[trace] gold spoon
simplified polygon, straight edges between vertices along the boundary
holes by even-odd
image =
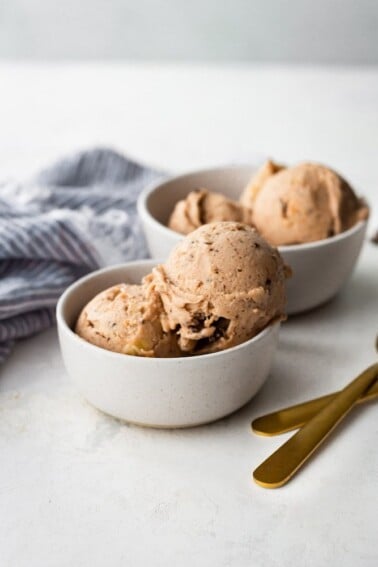
[[[259,417],[252,421],[251,425],[252,431],[256,434],[263,436],[272,436],[288,432],[301,427],[312,418],[340,393],[336,392],[306,402],[291,406],[269,414]],[[378,398],[378,380],[355,402],[359,404]]]
[[[253,477],[256,483],[266,488],[276,488],[285,484],[300,468],[349,412],[358,400],[371,386],[377,380],[378,364],[376,363],[368,368],[347,386],[342,390],[295,434],[256,469],[253,473]]]
[[[263,436],[272,436],[288,432],[301,427],[313,417],[341,392],[336,392],[299,404],[294,405],[260,417],[252,421],[251,425],[252,431],[256,434]],[[356,402],[358,404],[372,400],[378,397],[378,381],[370,387]],[[375,347],[378,352],[378,335],[376,334]]]

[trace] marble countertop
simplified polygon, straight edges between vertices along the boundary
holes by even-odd
[[[284,324],[271,376],[255,399],[235,415],[208,426],[181,431],[161,431],[128,426],[98,412],[80,398],[67,378],[60,356],[55,329],[21,343],[0,371],[0,542],[2,567],[129,566],[191,566],[318,567],[333,565],[368,567],[377,566],[378,452],[378,406],[372,402],[356,410],[301,472],[286,487],[269,492],[251,482],[251,471],[287,437],[264,439],[250,434],[249,421],[259,414],[340,388],[376,358],[373,342],[378,328],[378,248],[367,242],[351,282],[335,300],[313,312],[293,318]],[[175,171],[234,161],[248,161],[266,155],[288,162],[309,159],[326,162],[342,172],[374,207],[370,227],[378,226],[378,169],[376,164],[378,143],[378,68],[367,69],[223,66],[99,65],[17,65],[0,63],[0,179],[23,179],[61,154],[89,146],[110,145],[141,160]]]

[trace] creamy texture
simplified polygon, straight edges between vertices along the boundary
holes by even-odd
[[[258,193],[267,180],[273,175],[282,170],[286,167],[278,164],[268,159],[256,173],[252,178],[244,190],[240,198],[240,202],[246,207],[251,208],[253,207],[254,201]]]
[[[164,332],[161,325],[160,318],[163,307],[158,295],[142,285],[119,284],[100,293],[91,300],[84,308],[78,318],[75,330],[77,334],[90,343],[111,351],[138,356],[161,357],[177,356],[181,353],[178,348],[176,336],[170,332]]]
[[[332,170],[319,164],[305,163],[285,169],[268,161],[251,181],[240,199],[245,205],[247,201],[252,208],[254,224],[262,236],[273,245],[284,245],[305,243],[324,239],[341,233],[368,216],[368,209],[362,200],[358,198],[345,180]]]
[[[205,224],[217,221],[237,221],[252,225],[252,215],[251,210],[238,203],[231,200],[220,194],[209,191],[205,189],[201,189],[190,192],[185,199],[177,202],[168,222],[168,227],[182,234],[188,234],[197,228]]]
[[[222,350],[241,343],[257,334],[272,321],[283,319],[286,300],[285,293],[285,267],[277,250],[268,245],[252,227],[236,222],[217,222],[201,227],[187,237],[174,248],[165,264],[157,267],[148,279],[151,292],[157,292],[161,297],[164,307],[162,314],[162,325],[165,332],[176,331],[179,337],[179,346],[184,352],[198,354]]]

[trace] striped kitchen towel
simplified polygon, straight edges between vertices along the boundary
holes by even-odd
[[[136,200],[142,188],[151,181],[162,176],[161,172],[140,165],[111,150],[105,149],[97,149],[80,153],[60,161],[34,178],[30,183],[21,184],[7,183],[0,187],[0,364],[7,357],[18,339],[29,336],[53,325],[56,301],[69,284],[89,271],[105,265],[146,257],[147,250],[136,212]]]

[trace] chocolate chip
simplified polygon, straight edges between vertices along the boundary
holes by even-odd
[[[199,332],[203,328],[206,317],[203,313],[196,313],[193,317],[192,323],[189,327],[191,331],[195,332]]]
[[[226,318],[220,317],[213,324],[215,331],[211,337],[201,339],[197,341],[194,351],[197,352],[211,345],[220,339],[224,337],[230,324],[230,320]]]
[[[287,218],[287,214],[288,204],[286,201],[280,200],[282,216],[285,218]]]

